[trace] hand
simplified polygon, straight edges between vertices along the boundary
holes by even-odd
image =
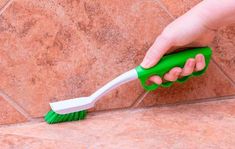
[[[209,29],[206,25],[204,20],[194,13],[189,12],[184,15],[180,17],[168,25],[163,31],[156,39],[154,43],[147,52],[141,65],[141,66],[145,68],[149,68],[157,64],[158,62],[165,53],[171,52],[177,49],[191,47],[200,47],[208,45],[214,38],[215,30]],[[166,74],[164,76],[165,81],[174,81],[181,77],[189,75],[195,71],[199,71],[205,68],[205,59],[202,54],[198,54],[195,58],[188,59],[183,68],[176,67],[172,69]],[[152,76],[149,80],[157,84],[160,84],[164,81],[158,76]]]

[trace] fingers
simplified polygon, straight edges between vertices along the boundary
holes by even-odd
[[[191,75],[194,71],[200,71],[204,69],[206,65],[205,61],[205,57],[201,54],[197,54],[199,55],[196,55],[195,59],[193,58],[188,59],[186,63],[185,64],[183,69],[179,67],[172,68],[169,72],[164,75],[164,80],[174,82],[172,81],[176,81],[178,78]],[[151,76],[149,80],[159,85],[162,84],[163,81],[161,77],[157,76]]]
[[[197,54],[199,55],[196,55],[195,59],[192,58],[188,59],[184,66],[183,70],[182,68],[176,67],[172,69],[166,74],[164,75],[164,79],[167,81],[176,81],[178,78],[191,75],[194,71],[200,71],[204,69],[206,65],[204,56],[201,54]],[[178,74],[179,72],[180,72],[180,74]],[[180,71],[180,70],[181,68],[181,72]]]
[[[196,63],[195,59],[191,58],[189,59],[188,59],[185,65],[181,74],[181,76],[187,76],[193,73]]]
[[[144,58],[142,64],[141,62],[141,66],[145,68],[149,68],[155,65],[160,59],[168,50],[169,48],[170,50],[171,45],[171,41],[172,40],[168,39],[162,35],[160,35],[156,40],[154,43],[147,52]]]
[[[168,81],[176,81],[181,73],[182,71],[183,70],[179,67],[174,67],[176,68],[171,69],[168,73],[164,75],[164,79]]]
[[[198,54],[198,56],[197,54],[195,58],[196,62],[196,66],[195,71],[200,71],[204,69],[206,65],[205,63],[205,59],[203,55],[202,54]]]
[[[150,81],[155,83],[159,85],[163,82],[162,81],[161,77],[157,76],[151,76],[149,79]]]

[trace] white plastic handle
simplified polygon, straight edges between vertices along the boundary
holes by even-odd
[[[122,74],[116,78],[109,82],[90,96],[90,98],[92,98],[94,102],[95,102],[103,96],[108,92],[116,88],[121,85],[133,80],[137,79],[138,77],[138,75],[135,69],[133,69],[131,70],[126,72]]]
[[[124,73],[113,80],[109,82],[105,85],[90,96],[88,97],[83,97],[72,99],[56,102],[50,103],[50,105],[53,111],[60,114],[65,114],[80,111],[88,109],[94,107],[96,101],[98,100],[107,93],[112,90],[123,84],[136,79],[138,78],[138,75],[135,69],[133,69],[129,71],[125,73]]]

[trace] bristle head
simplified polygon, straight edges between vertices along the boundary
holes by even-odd
[[[50,124],[65,122],[72,121],[81,120],[85,119],[86,115],[87,115],[87,111],[85,110],[71,113],[67,114],[58,114],[52,110],[50,110],[45,116],[44,118],[47,123]]]

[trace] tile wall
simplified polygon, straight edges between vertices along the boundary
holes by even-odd
[[[36,1],[28,0],[0,0],[0,68],[2,71],[0,73],[0,124],[18,123],[28,121],[42,117],[49,109],[49,102],[90,95],[94,91],[116,76],[138,65],[158,34],[163,30],[165,26],[199,2],[199,0],[81,0],[40,0]],[[190,79],[187,83],[181,85],[177,84],[168,89],[162,89],[146,94],[137,80],[121,87],[107,95],[99,101],[93,111],[132,107],[133,106],[149,106],[211,98],[235,95],[235,67],[233,68],[235,61],[234,49],[235,41],[235,27],[228,27],[220,30],[211,46],[215,49],[212,62],[208,70],[204,76]]]

